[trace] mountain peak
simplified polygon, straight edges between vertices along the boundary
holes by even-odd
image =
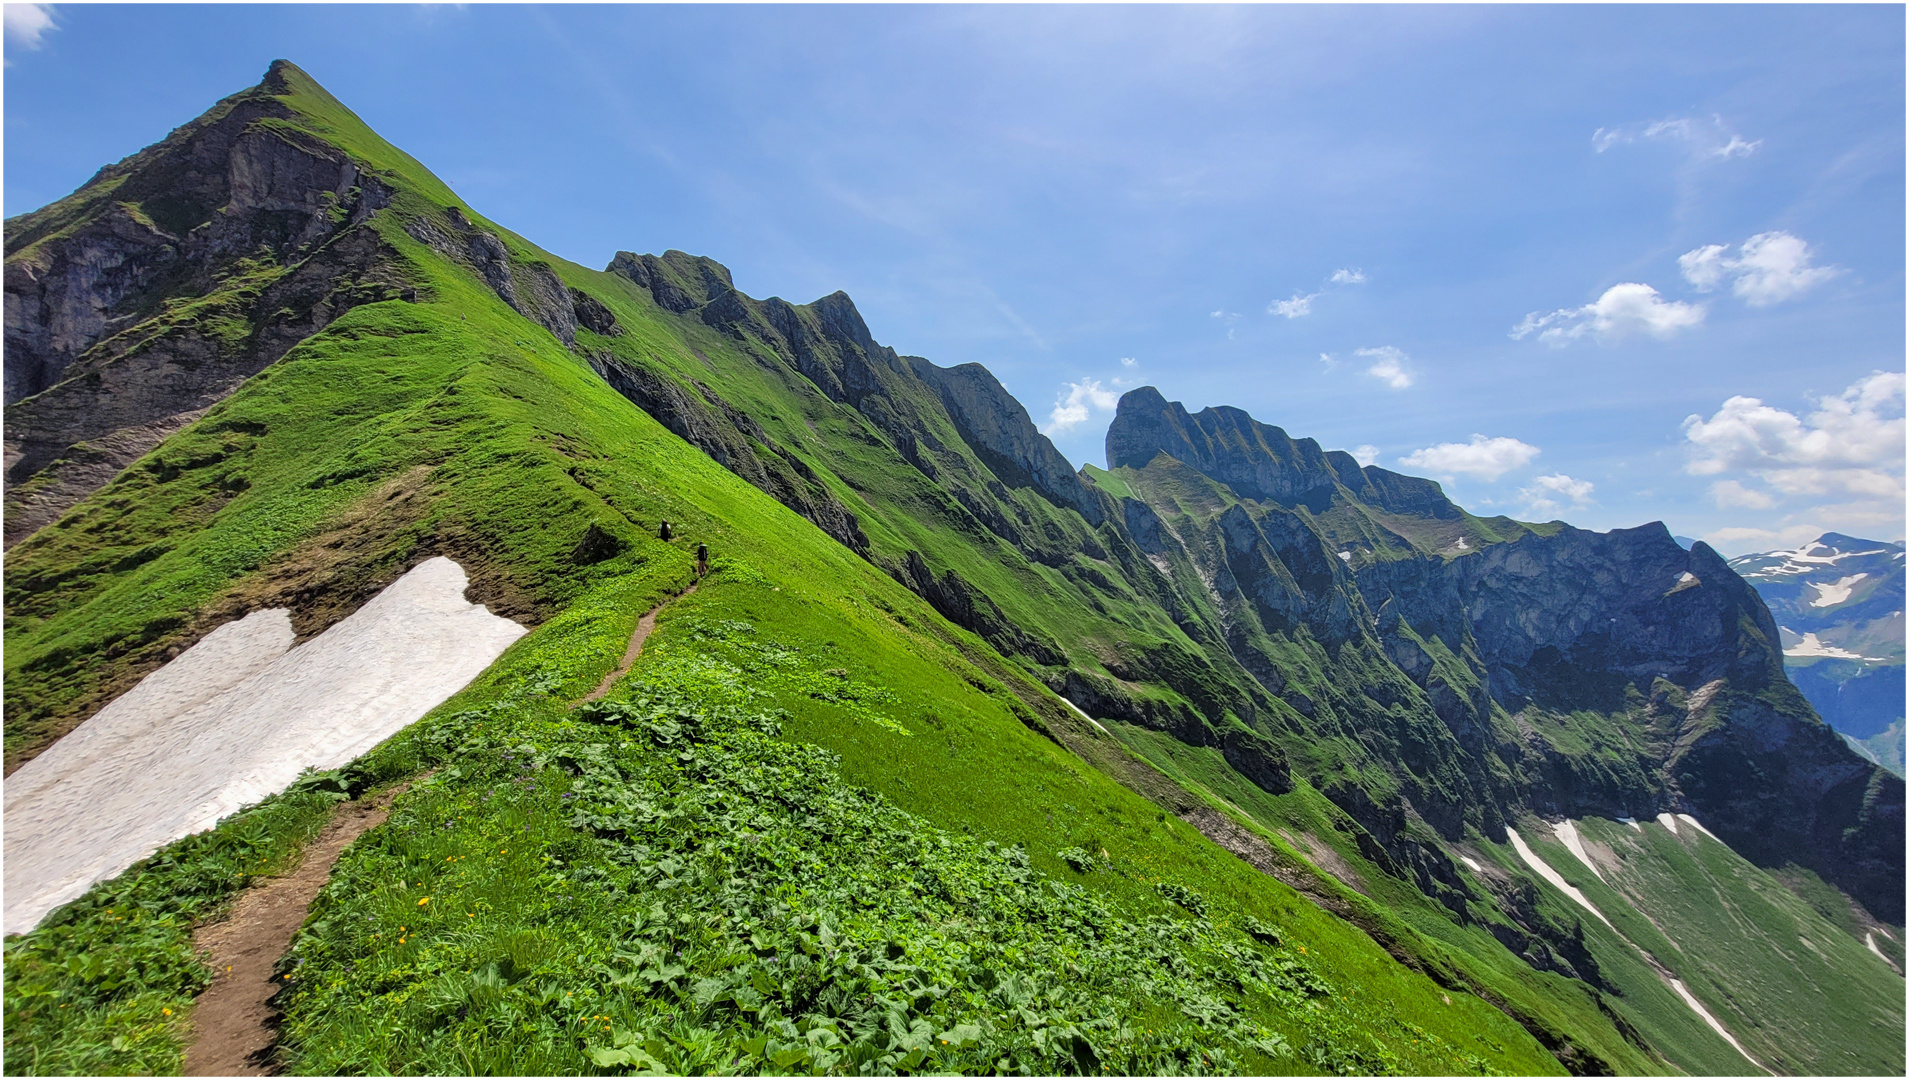
[[[1340,486],[1367,502],[1396,512],[1439,518],[1456,518],[1462,513],[1433,481],[1361,466],[1349,453],[1324,450],[1315,439],[1290,437],[1283,429],[1257,421],[1245,411],[1229,406],[1211,407],[1190,415],[1181,403],[1167,401],[1156,388],[1147,385],[1122,396],[1106,437],[1107,466],[1143,468],[1162,452],[1229,486],[1238,496],[1289,504],[1329,494]]]

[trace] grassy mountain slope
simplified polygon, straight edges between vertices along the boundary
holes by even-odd
[[[621,256],[604,272],[568,265],[489,223],[288,64],[255,93],[260,124],[318,156],[348,156],[382,205],[275,246],[199,257],[265,281],[313,275],[350,300],[296,325],[255,290],[228,305],[163,305],[123,332],[198,341],[223,334],[258,371],[217,401],[140,421],[181,426],[87,495],[80,443],[48,466],[78,503],[12,549],[7,582],[8,762],[22,760],[221,621],[261,605],[289,605],[301,635],[324,628],[425,556],[449,554],[472,575],[471,598],[536,627],[489,675],[345,778],[353,789],[439,767],[386,828],[353,850],[288,968],[288,1053],[304,1071],[754,1067],[1369,1071],[1706,1071],[1734,1055],[1637,961],[1511,861],[1487,882],[1457,869],[1456,850],[1490,851],[1514,790],[1590,791],[1614,805],[1655,791],[1630,723],[1662,721],[1644,708],[1503,707],[1478,643],[1366,601],[1359,572],[1449,565],[1465,550],[1563,535],[1562,527],[1467,516],[1427,482],[1371,470],[1340,496],[1279,511],[1173,456],[1074,475],[982,368],[945,369],[880,348],[842,295],[803,305],[742,297],[719,264],[685,255]],[[178,950],[184,932],[308,823],[302,795],[288,796],[99,889],[8,950],[9,1053],[45,1052],[48,1069],[175,1068],[171,1021],[202,976]],[[714,550],[716,573],[664,611],[652,649],[603,711],[568,707],[612,666],[638,615],[688,582],[687,544]],[[14,404],[8,415],[46,415],[124,357],[94,345],[68,378]],[[7,231],[83,228],[115,203],[86,188]],[[65,1037],[57,994],[109,1020]],[[311,329],[283,354],[252,347],[279,324]],[[1812,1026],[1796,1067],[1833,1067]],[[152,929],[138,952],[122,935],[128,904]],[[348,289],[346,267],[376,266],[380,292]],[[1328,547],[1299,558],[1284,513]],[[1235,541],[1250,536],[1277,553],[1248,568]],[[1688,750],[1708,729],[1672,727],[1657,737]],[[1150,965],[1168,974],[1122,986],[1114,974]],[[1086,724],[1053,691],[1082,704],[1116,735]],[[1480,751],[1539,737],[1530,755]],[[81,951],[107,958],[85,971],[63,966]]]
[[[558,1069],[752,1061],[762,1068],[877,1059],[919,1068],[975,1066],[1003,1055],[1039,1072],[1090,1067],[1545,1072],[1553,1060],[1496,1009],[1405,969],[1362,934],[1211,843],[1038,732],[1084,725],[1045,690],[872,566],[639,411],[486,281],[403,228],[444,214],[448,193],[286,65],[279,100],[392,187],[391,205],[365,222],[416,294],[348,310],[13,552],[8,575],[8,736],[28,750],[226,616],[253,605],[287,602],[309,634],[428,554],[452,555],[472,573],[474,598],[539,627],[474,687],[377,752],[341,783],[356,787],[440,767],[346,867],[300,943],[288,1007],[289,1052],[298,1067]],[[182,935],[310,822],[296,791],[158,855],[7,944],[8,1060],[23,1071],[171,1071],[188,994],[203,982]],[[637,615],[690,579],[685,544],[703,540],[717,553],[714,575],[672,609],[616,709],[580,714],[567,705],[611,668]],[[672,886],[690,885],[740,937],[701,937],[658,913]],[[769,839],[745,866],[732,829],[707,816],[716,800]],[[686,947],[681,974],[648,978],[643,957],[669,940]],[[722,997],[706,986],[746,954],[748,979]],[[626,306],[627,333],[688,351]],[[1090,971],[1091,997],[1057,993],[1069,965]],[[579,997],[613,1020],[608,1033],[580,1027]],[[849,837],[914,855],[865,862]],[[1129,978],[1141,964],[1183,974],[1147,985]],[[718,831],[643,830],[657,816]],[[499,232],[525,276],[533,251]],[[676,524],[675,545],[651,538],[663,518]],[[772,958],[802,973],[777,984]],[[578,546],[592,525],[612,542]]]

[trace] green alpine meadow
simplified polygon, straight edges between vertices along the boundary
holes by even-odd
[[[1467,512],[1436,482],[1366,464],[1230,407],[1192,411],[1147,385],[1120,396],[1101,466],[1074,467],[988,369],[897,354],[844,292],[806,303],[747,297],[713,257],[621,252],[601,270],[568,263],[494,223],[287,60],[60,201],[6,220],[5,758],[8,777],[4,1056],[7,1075],[177,1075],[210,1060],[298,1074],[607,1075],[1901,1075],[1904,1070],[1904,780],[1846,745],[1785,675],[1784,640],[1762,597],[1707,543],[1683,548],[1660,522],[1604,532]],[[130,759],[100,790],[270,760],[295,781],[205,788],[206,815],[69,881],[30,879],[25,843],[62,843],[59,790]],[[252,927],[248,896],[304,873],[315,891],[251,991],[270,1023],[246,1058],[206,1058],[228,970],[217,939]],[[297,709],[396,655],[396,687],[489,629],[499,643],[387,727],[340,734],[388,698],[293,721]],[[342,820],[376,812],[327,869],[313,855]],[[439,559],[462,571],[463,592],[412,600]]]

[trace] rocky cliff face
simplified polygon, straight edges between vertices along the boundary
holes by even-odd
[[[1190,415],[1149,388],[1127,394],[1108,433],[1108,457],[1138,496],[1124,501],[1122,517],[1150,550],[1177,548],[1221,610],[1227,646],[1262,685],[1304,717],[1285,726],[1295,735],[1365,746],[1399,780],[1400,803],[1370,803],[1369,794],[1320,784],[1386,846],[1408,831],[1386,819],[1400,810],[1452,840],[1472,826],[1496,838],[1514,813],[1648,818],[1661,811],[1692,812],[1743,853],[1767,865],[1802,864],[1837,882],[1884,920],[1901,919],[1903,783],[1846,750],[1784,678],[1777,625],[1755,591],[1705,544],[1685,551],[1659,523],[1606,533],[1471,519],[1428,483],[1368,468],[1226,408]],[[1314,673],[1285,661],[1295,645],[1318,653]],[[1225,491],[1196,488],[1195,480],[1217,481]]]
[[[284,123],[290,112],[276,98],[295,69],[277,64],[262,85],[225,101],[160,144],[103,170],[69,199],[7,223],[5,277],[7,545],[50,521],[301,341],[355,305],[416,295],[388,247],[364,223],[390,201],[390,189],[347,155]]]

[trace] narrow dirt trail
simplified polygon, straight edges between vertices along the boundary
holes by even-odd
[[[250,887],[240,894],[228,918],[200,927],[194,934],[195,945],[215,972],[212,984],[198,997],[193,1014],[193,1040],[185,1055],[184,1076],[268,1076],[275,1067],[269,1056],[276,1039],[276,1015],[267,1002],[277,990],[272,968],[286,951],[343,850],[354,840],[387,819],[391,802],[409,786],[402,784],[372,799],[343,803],[320,835],[307,848],[293,873]]]
[[[270,1056],[276,1040],[276,1015],[268,1003],[277,990],[272,968],[286,952],[345,847],[385,821],[392,802],[409,784],[393,788],[372,800],[343,803],[292,873],[244,890],[226,919],[199,928],[194,934],[195,945],[215,972],[213,983],[198,997],[193,1014],[194,1039],[185,1054],[184,1076],[259,1076],[271,1074],[275,1065]],[[637,661],[663,607],[697,591],[694,584],[641,616],[621,661],[583,701],[602,699]]]
[[[641,617],[632,635],[624,656],[617,667],[606,676],[596,689],[582,699],[583,703],[596,701],[606,696],[616,681],[625,676],[641,654],[646,639],[653,632],[658,615],[665,606],[690,595],[696,591],[697,586],[693,583],[685,591],[662,602]]]

